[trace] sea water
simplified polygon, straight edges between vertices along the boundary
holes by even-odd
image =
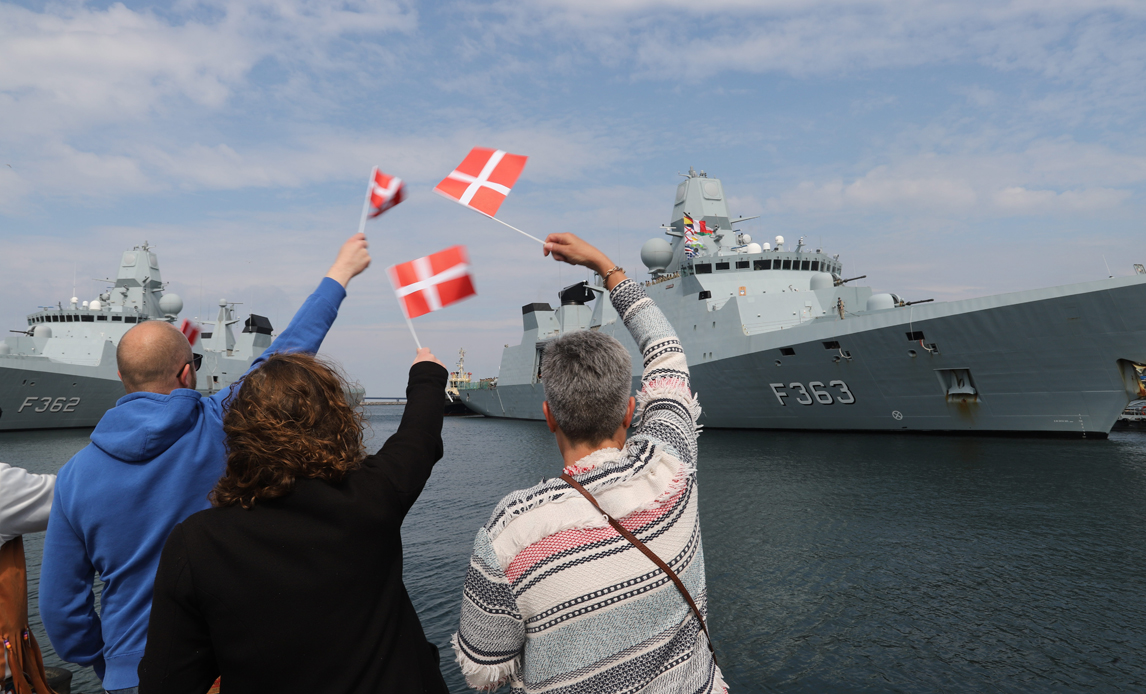
[[[1055,440],[876,434],[708,431],[700,438],[699,495],[708,582],[710,625],[725,675],[734,692],[1015,692],[1146,691],[1146,462],[1146,432],[1116,432],[1107,440]],[[474,533],[503,494],[559,474],[561,466],[552,436],[543,423],[448,417],[444,426],[445,456],[404,524],[405,580],[429,639],[441,649],[443,670],[452,692],[467,691],[450,647]],[[41,472],[53,472],[88,442],[89,430],[0,433],[0,460]],[[49,665],[61,665],[39,625],[36,605],[42,534],[27,536],[32,621]],[[401,407],[369,407],[372,450],[397,428]],[[73,692],[99,692],[99,684],[90,670],[70,666],[76,673]]]

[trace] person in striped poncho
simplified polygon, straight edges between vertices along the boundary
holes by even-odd
[[[608,524],[585,498],[558,477],[504,497],[478,532],[464,588],[459,631],[452,637],[456,656],[470,686],[490,692],[508,683],[513,693],[720,693],[728,691],[695,615],[668,576]],[[677,572],[703,614],[706,610],[706,582],[697,503],[696,469],[699,404],[691,392],[686,358],[672,327],[639,283],[628,279],[603,253],[572,234],[551,234],[544,250],[560,261],[591,268],[604,278],[612,303],[642,352],[644,365],[638,398],[630,398],[631,360],[625,348],[612,337],[592,330],[570,333],[549,344],[544,354],[541,377],[546,387],[545,415],[565,461],[565,471],[589,491],[601,506]]]

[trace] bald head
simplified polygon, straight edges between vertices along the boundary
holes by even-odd
[[[194,367],[190,367],[190,384],[188,385],[184,369],[192,360],[192,349],[186,337],[172,325],[163,321],[146,321],[127,331],[118,344],[116,356],[119,373],[127,393],[143,391],[167,394],[176,388],[196,386]]]

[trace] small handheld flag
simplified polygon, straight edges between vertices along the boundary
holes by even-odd
[[[372,218],[376,217],[404,200],[404,182],[399,178],[382,173],[377,167],[373,167],[371,173],[361,216],[358,234],[364,233],[367,217]]]
[[[201,329],[199,325],[187,319],[183,319],[180,326],[180,331],[188,340],[191,345],[194,345],[201,333]]]
[[[493,218],[524,168],[528,157],[485,148],[473,148],[460,165],[435,187],[435,191]]]
[[[474,147],[459,166],[437,185],[434,191],[472,209],[540,243],[545,242],[499,219],[495,215],[523,170],[528,157],[485,148]]]
[[[421,346],[410,318],[421,316],[476,294],[470,273],[467,252],[465,246],[454,246],[422,258],[389,267],[387,271],[414,340],[420,350]]]
[[[473,284],[465,246],[458,245],[422,258],[392,266],[387,270],[405,315],[410,318],[421,316],[476,294]]]
[[[403,181],[397,177],[387,175],[375,168],[373,174],[370,196],[370,203],[371,209],[369,215],[370,219],[376,217],[404,200],[405,191]]]

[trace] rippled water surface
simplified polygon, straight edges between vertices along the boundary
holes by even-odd
[[[924,436],[708,431],[701,437],[700,498],[710,597],[710,623],[728,681],[736,692],[1146,692],[1146,432],[1116,432],[1105,442]],[[559,464],[553,439],[543,424],[455,417],[444,424],[446,455],[404,526],[406,582],[430,639],[443,650],[443,669],[453,692],[466,690],[448,643],[456,624],[460,593],[474,533],[501,495],[557,473]],[[54,471],[87,442],[88,430],[57,432],[0,433],[0,459],[39,472]],[[397,427],[398,408],[378,407],[371,421],[376,446]],[[27,538],[34,620],[42,535]],[[78,672],[73,691],[96,692],[99,684],[89,672]],[[48,664],[60,664],[38,628]]]

